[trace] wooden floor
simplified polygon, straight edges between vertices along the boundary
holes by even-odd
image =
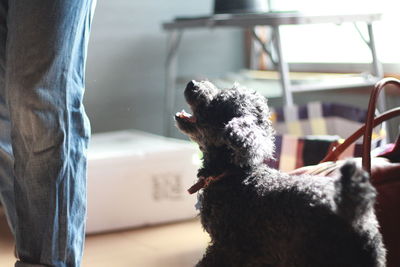
[[[209,240],[208,235],[202,231],[200,224],[198,220],[192,220],[183,222],[153,227],[149,227],[105,234],[91,235],[87,237],[82,267],[183,267],[194,266],[201,256]],[[0,267],[10,267],[14,266],[15,259],[13,255],[13,241],[12,236],[8,229],[4,216],[0,214]]]

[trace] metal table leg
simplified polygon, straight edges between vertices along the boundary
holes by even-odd
[[[284,59],[282,51],[281,41],[280,30],[279,26],[274,26],[273,29],[275,36],[275,47],[277,54],[277,60],[278,70],[280,74],[280,81],[283,93],[284,104],[287,106],[292,106],[293,104],[293,99],[291,89],[290,91],[291,84],[289,76],[289,68],[288,64]]]
[[[382,65],[378,59],[376,51],[375,42],[372,23],[368,23],[367,25],[368,27],[368,31],[369,39],[367,43],[369,48],[370,48],[372,59],[372,74],[378,79],[382,79],[384,76]],[[386,110],[386,96],[385,92],[381,92],[380,96],[379,96],[377,105],[380,111],[382,111]]]
[[[270,48],[266,45],[273,42],[273,38],[271,37],[272,40],[269,42],[264,42],[258,35],[254,26],[251,30],[251,33],[253,38],[260,46],[260,47],[262,50],[267,56],[271,61],[273,65],[276,69],[277,65],[277,63],[272,54],[272,52]],[[252,50],[254,50],[253,48]]]
[[[377,56],[375,44],[375,40],[374,36],[373,27],[372,23],[367,23],[369,39],[368,45],[370,49],[372,58],[372,72],[375,77],[381,80],[384,76],[383,68],[382,65]],[[382,91],[378,99],[377,104],[378,109],[381,113],[387,109],[386,100],[386,92]],[[395,136],[392,136],[392,134],[390,130],[390,125],[389,127],[390,122],[384,122],[382,126],[386,131],[388,134],[388,138],[394,140]]]
[[[372,23],[368,23],[367,25],[368,27],[369,41],[369,45],[368,45],[371,51],[373,68],[373,75],[380,79],[384,77],[382,65],[378,59],[376,51],[375,42],[374,36]]]
[[[172,121],[175,104],[176,77],[177,73],[177,53],[182,34],[182,31],[178,30],[170,31],[168,38],[167,51],[167,56],[165,64],[165,71],[166,69],[165,78],[164,105],[163,126],[164,135],[168,137],[172,136],[172,131],[173,121]]]

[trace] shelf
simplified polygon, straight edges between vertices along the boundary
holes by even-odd
[[[354,89],[365,88],[373,86],[379,79],[370,75],[350,73],[334,73],[290,72],[289,75],[291,79],[290,89],[292,93],[296,93],[316,91],[340,90],[347,89]],[[279,78],[279,73],[274,71],[263,71],[243,70],[236,73],[228,73],[223,77],[215,78],[211,78],[210,81],[220,88],[231,88],[236,81],[241,86],[253,89],[258,91],[268,98],[279,98],[283,96]],[[179,84],[184,84],[194,77],[180,77],[175,81]]]

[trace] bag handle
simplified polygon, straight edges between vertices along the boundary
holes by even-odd
[[[363,152],[362,165],[364,169],[369,173],[371,173],[371,143],[373,127],[374,115],[379,94],[386,85],[391,84],[396,85],[400,87],[400,81],[394,78],[385,78],[377,82],[372,92],[370,99],[368,108],[366,125],[363,141]]]
[[[329,161],[337,161],[339,157],[349,146],[355,142],[361,137],[362,137],[365,131],[366,126],[365,124],[361,127],[344,141],[344,142],[338,145],[337,144],[332,146],[325,157],[320,163],[326,162]],[[373,127],[375,127],[387,120],[391,119],[395,117],[400,116],[400,107],[396,108],[394,108],[386,112],[381,114],[374,119],[373,123]]]
[[[345,140],[345,142],[335,148],[334,146],[328,154],[321,162],[329,161],[333,161],[337,160],[339,156],[349,145],[353,143],[364,134],[363,143],[363,148],[362,165],[364,169],[369,173],[371,173],[371,157],[370,153],[371,147],[372,132],[373,128],[384,121],[400,115],[400,108],[395,108],[388,111],[375,118],[374,119],[374,114],[376,107],[376,105],[379,94],[384,87],[389,84],[393,84],[400,87],[400,81],[394,78],[385,78],[376,83],[371,93],[371,96],[369,102],[366,121],[365,125],[356,131],[355,133]]]

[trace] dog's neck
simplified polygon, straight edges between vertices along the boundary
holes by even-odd
[[[232,153],[229,149],[225,148],[217,147],[210,147],[207,151],[203,151],[203,167],[199,171],[199,176],[205,176],[203,177],[212,176],[216,176],[228,171],[238,171],[243,169],[233,163],[232,158]]]
[[[232,157],[232,153],[227,149],[222,149],[219,147],[214,149],[203,151],[203,167],[199,169],[197,177],[198,176],[199,180],[192,186],[187,190],[191,194],[195,193],[201,189],[208,187],[209,184],[224,178],[224,177],[240,173],[246,170],[247,168],[240,167],[232,163],[232,160],[228,157]]]

